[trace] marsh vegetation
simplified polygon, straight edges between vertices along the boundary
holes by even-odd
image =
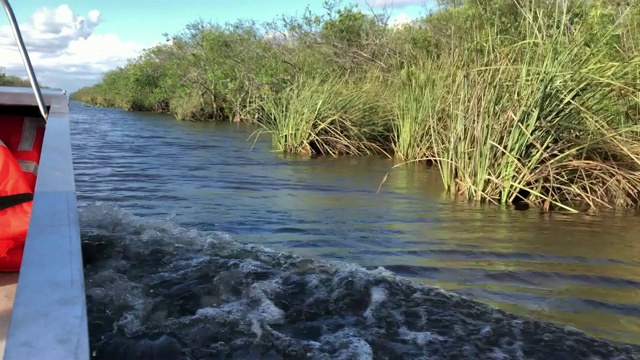
[[[187,25],[182,33],[167,37],[167,43],[149,49],[128,64],[107,73],[99,84],[79,90],[71,97],[93,105],[172,113],[179,120],[252,122],[258,124],[258,132],[271,135],[275,150],[319,156],[350,156],[381,155],[397,158],[399,162],[422,161],[438,168],[447,191],[466,200],[506,205],[526,203],[544,210],[561,209],[569,211],[636,208],[640,196],[640,1],[568,0],[445,0],[435,9],[409,24],[391,27],[384,12],[369,12],[327,1],[325,14],[305,13],[297,17],[282,17],[264,25],[247,20],[225,25],[197,22]]]

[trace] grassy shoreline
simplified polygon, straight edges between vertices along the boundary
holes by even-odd
[[[604,1],[493,0],[482,2],[468,0],[444,2],[439,9],[408,25],[393,27],[385,25],[382,14],[367,14],[352,7],[327,2],[325,14],[306,13],[297,18],[283,18],[266,25],[244,22],[224,25],[196,23],[122,67],[106,74],[102,82],[72,94],[72,98],[94,105],[170,113],[182,120],[206,121],[219,120],[254,122],[273,138],[275,150],[323,156],[384,154],[402,161],[426,161],[438,167],[445,186],[453,195],[474,201],[507,205],[527,203],[545,210],[636,209],[640,200],[640,1],[634,0],[618,6]]]

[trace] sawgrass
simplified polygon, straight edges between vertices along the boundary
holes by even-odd
[[[423,59],[390,80],[379,73],[355,79],[324,73],[301,77],[291,86],[263,103],[262,131],[271,134],[274,147],[278,151],[327,156],[386,154],[404,161],[428,160],[436,165],[446,188],[453,195],[473,201],[506,204],[526,202],[542,209],[586,210],[638,206],[640,184],[640,119],[628,110],[640,103],[637,76],[640,70],[640,58],[636,56],[619,62],[610,61],[602,47],[587,47],[579,34],[536,32],[536,24],[525,24],[532,35],[529,40],[495,48],[482,54],[461,47],[436,60]]]
[[[447,87],[437,79],[439,75],[437,64],[427,63],[420,67],[420,73],[416,73],[416,68],[406,68],[401,74],[401,80],[393,100],[394,120],[392,126],[392,146],[395,156],[402,160],[411,160],[434,157],[435,155],[431,139],[433,132],[432,128],[437,120],[438,103],[442,100],[443,91]]]
[[[323,73],[302,77],[279,95],[263,101],[263,118],[260,122],[262,131],[271,135],[274,150],[311,155],[327,155],[331,156],[348,155],[362,156],[386,152],[382,145],[385,141],[381,138],[389,131],[384,127],[390,123],[391,112],[386,110],[387,104],[383,101],[379,101],[380,92],[375,82],[364,80],[355,84],[340,76]]]
[[[404,160],[433,160],[437,165],[446,188],[453,194],[470,200],[507,204],[525,201],[544,209],[559,208],[567,210],[621,207],[634,207],[638,204],[640,184],[640,119],[627,110],[639,104],[637,75],[640,68],[640,58],[636,56],[621,62],[610,61],[600,46],[587,47],[582,34],[551,33],[538,31],[538,24],[530,22],[525,30],[531,35],[529,40],[480,54],[456,50],[437,62],[428,63],[401,80],[395,102],[394,147],[397,155]]]
[[[257,122],[259,129],[254,134],[271,134],[274,150],[316,156],[350,156],[385,155],[403,162],[423,161],[436,166],[450,194],[472,201],[500,204],[529,203],[546,210],[557,208],[568,210],[638,207],[640,183],[640,20],[640,2],[583,1],[493,0],[489,1],[441,1],[442,8],[404,27],[386,27],[379,17],[327,5],[328,13],[318,17],[308,12],[298,19],[290,18],[261,30],[250,22],[224,25],[194,23],[169,44],[152,48],[127,66],[107,73],[101,84],[80,90],[72,95],[101,105],[172,113],[179,119]],[[292,35],[281,39],[266,36],[266,29]]]

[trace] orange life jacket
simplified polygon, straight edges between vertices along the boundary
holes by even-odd
[[[32,191],[35,191],[38,165],[40,161],[40,157],[44,135],[45,127],[45,122],[43,118],[2,115],[0,118],[0,139],[7,147],[13,156],[18,162],[23,172],[24,176]]]
[[[1,115],[0,120],[0,272],[12,272],[19,271],[22,259],[32,208],[32,198],[35,188],[38,167],[44,134],[44,123],[43,119]]]

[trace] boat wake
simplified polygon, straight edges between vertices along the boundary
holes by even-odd
[[[153,221],[137,218],[116,207],[94,203],[81,210],[81,220],[87,301],[92,357],[98,359],[452,359],[640,359],[640,346],[609,342],[591,337],[575,329],[519,317],[435,287],[419,285],[396,276],[383,268],[368,270],[352,264],[307,259],[257,246],[243,245],[222,234],[205,234],[178,226],[170,221]]]

